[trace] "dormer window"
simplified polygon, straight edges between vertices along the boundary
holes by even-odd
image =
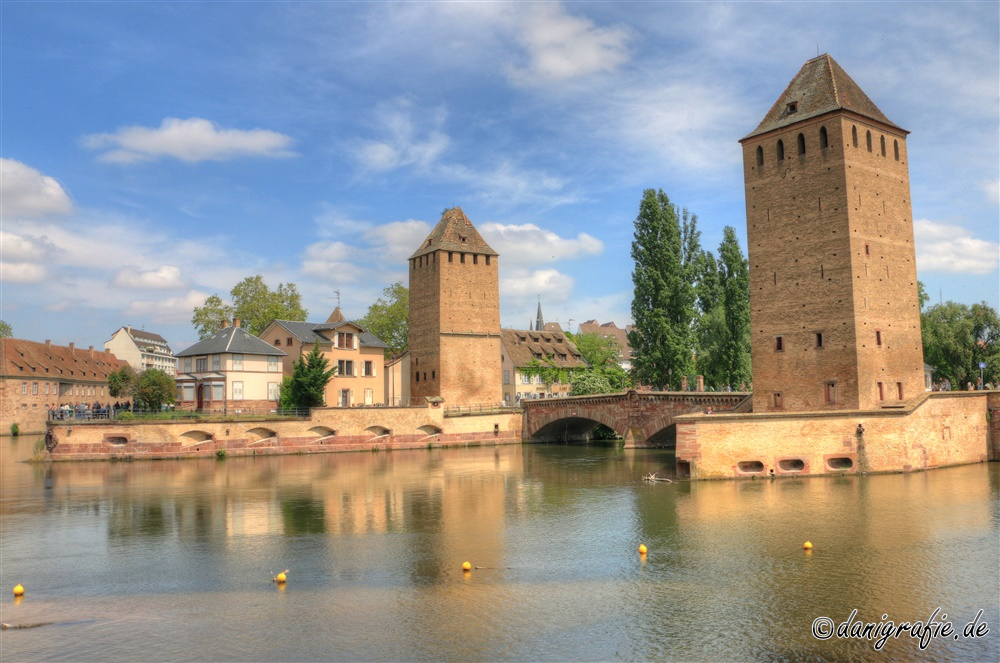
[[[798,101],[794,101],[787,104],[787,113],[792,114],[796,113],[798,108]]]

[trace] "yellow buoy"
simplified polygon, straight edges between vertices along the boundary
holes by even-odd
[[[462,564],[462,567],[463,571],[471,571],[472,567],[470,562],[467,561]]]
[[[23,596],[25,592],[24,588],[21,584],[17,584],[13,589],[13,592],[14,596]]]
[[[287,579],[287,574],[291,570],[287,569],[281,572],[280,572],[272,578],[272,582],[276,583],[281,584],[285,583]]]
[[[813,544],[809,541],[806,541],[803,546],[803,548],[807,550],[811,550],[813,548]]]
[[[643,555],[647,553],[647,546],[644,544],[640,544],[638,548],[639,553]]]

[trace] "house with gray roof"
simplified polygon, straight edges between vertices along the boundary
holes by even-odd
[[[222,328],[213,335],[176,354],[178,362],[176,408],[181,409],[230,413],[265,413],[278,409],[282,376],[282,360],[287,356],[284,351],[254,336],[241,327],[239,318],[234,320],[231,326],[224,322]]]
[[[293,362],[309,352],[318,344],[321,352],[337,371],[326,388],[326,406],[332,407],[382,406],[386,404],[385,352],[389,346],[356,322],[346,320],[338,306],[324,323],[275,320],[264,329],[260,336],[264,343],[276,349],[282,349],[284,353],[282,372],[291,376]]]

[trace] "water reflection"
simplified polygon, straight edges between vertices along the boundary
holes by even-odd
[[[812,619],[823,614],[841,622],[856,608],[864,619],[924,620],[939,605],[958,623],[983,608],[992,633],[986,640],[935,642],[923,653],[908,640],[892,644],[885,659],[993,660],[1000,646],[1000,608],[995,590],[1000,579],[1000,465],[982,465],[906,475],[686,483],[644,483],[642,476],[674,466],[670,451],[554,446],[519,446],[361,454],[144,462],[29,465],[14,462],[30,444],[20,441],[1,450],[0,539],[4,587],[24,581],[29,598],[18,605],[3,596],[4,621],[96,620],[90,624],[36,634],[7,632],[3,649],[15,659],[114,659],[228,660],[523,660],[868,658],[873,653],[867,641],[816,641],[809,633]],[[282,568],[292,568],[286,589],[276,591],[269,577]],[[651,550],[644,561],[635,552],[640,541]],[[468,575],[459,566],[467,559],[477,568]],[[801,549],[807,538],[817,546],[810,555]]]

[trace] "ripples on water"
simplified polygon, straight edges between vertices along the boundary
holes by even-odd
[[[992,632],[983,640],[936,641],[923,653],[907,638],[889,642],[878,658],[888,660],[1000,660],[1000,465],[986,464],[909,475],[700,483],[644,484],[643,475],[673,466],[670,453],[596,448],[533,446],[203,461],[29,465],[13,462],[30,443],[4,441],[0,496],[0,577],[4,592],[20,581],[28,588],[23,602],[2,596],[2,622],[56,622],[48,627],[2,632],[0,650],[4,660],[829,660],[876,657],[868,641],[814,640],[809,625],[820,615],[841,623],[855,607],[863,621],[926,619],[938,605],[959,628],[981,608]],[[291,568],[285,588],[270,583],[272,573]],[[466,559],[479,568],[466,575],[459,568]],[[640,541],[651,548],[645,560],[636,553]],[[801,550],[806,538],[817,546],[811,554]]]

